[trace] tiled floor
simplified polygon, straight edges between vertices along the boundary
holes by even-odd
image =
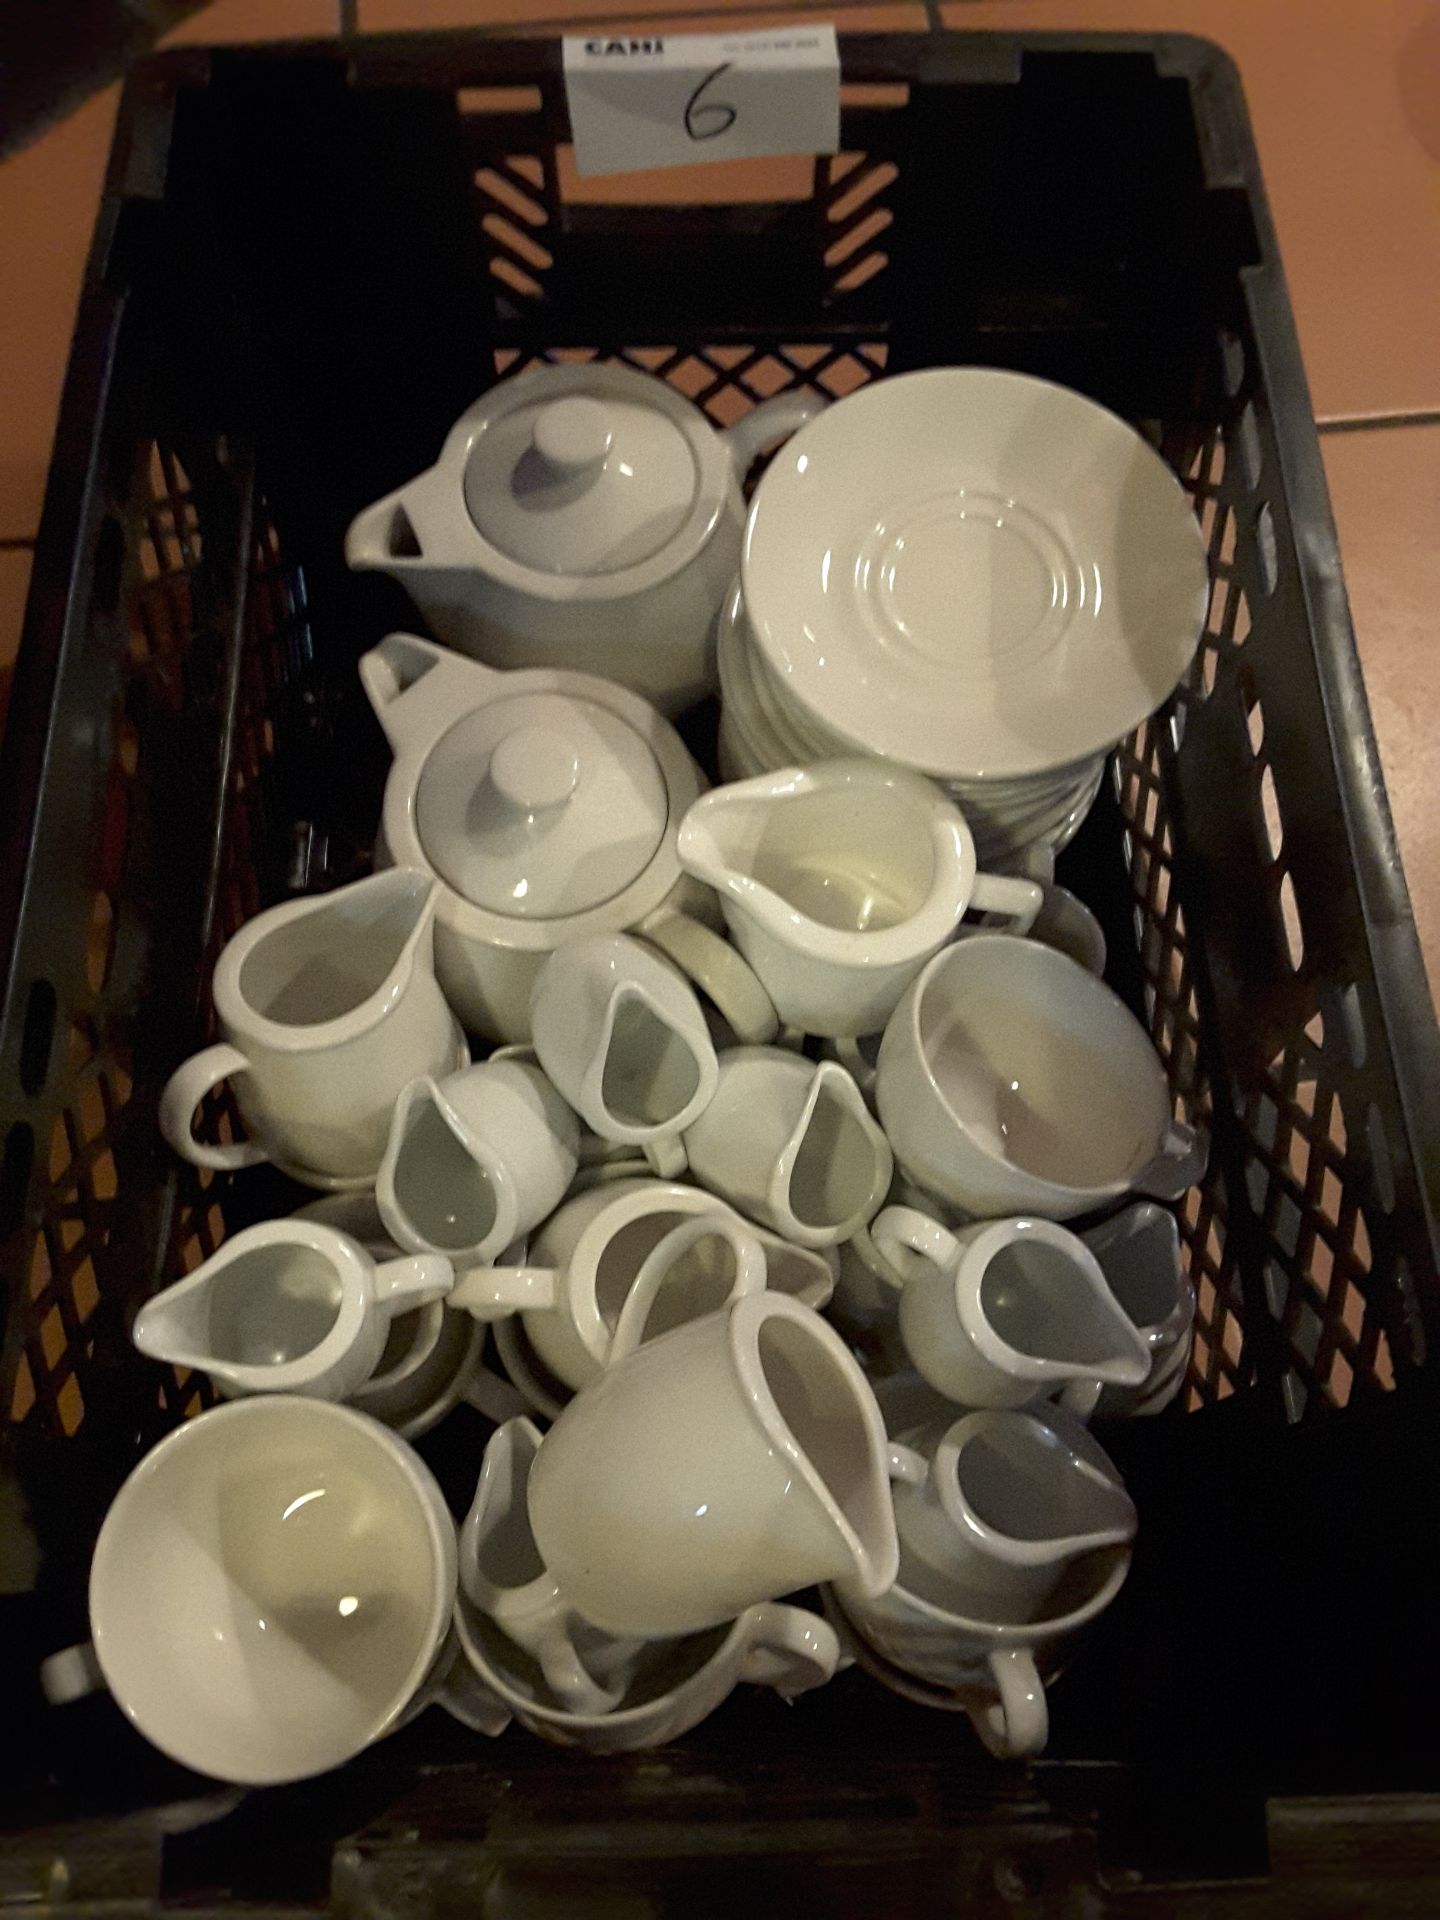
[[[1373,422],[1324,437],[1356,622],[1402,847],[1432,968],[1440,968],[1440,830],[1427,803],[1430,751],[1438,732],[1429,704],[1440,589],[1440,85],[1440,0],[951,0],[940,10],[950,26],[1172,30],[1202,33],[1225,44],[1241,65],[1295,304],[1317,416],[1324,422]],[[0,169],[0,663],[15,646],[27,556],[38,518],[68,339],[115,110],[111,91]],[[361,31],[657,15],[660,5],[617,6],[614,0],[564,0],[528,10],[516,0],[356,0]],[[219,0],[172,37],[189,42],[322,34],[339,28],[340,0]],[[914,5],[827,11],[845,25],[921,28],[925,13]],[[731,19],[783,19],[796,13],[711,6]]]

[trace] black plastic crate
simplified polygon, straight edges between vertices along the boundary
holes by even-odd
[[[1355,1796],[1440,1789],[1440,1670],[1428,1599],[1440,1549],[1435,1386],[1440,1052],[1360,679],[1304,379],[1239,86],[1225,55],[1187,37],[934,35],[844,38],[843,154],[771,167],[772,199],[725,201],[725,174],[680,206],[671,180],[595,195],[573,179],[557,43],[447,35],[162,58],[129,84],[78,325],[0,772],[0,1234],[8,1298],[0,1376],[0,1750],[14,1783],[0,1810],[0,1895],[291,1907],[331,1899],[341,1911],[627,1912],[1214,1911],[1219,1880],[1241,1904],[1346,1912],[1435,1895],[1434,1806]],[[1113,981],[1148,1022],[1183,1109],[1213,1134],[1212,1172],[1181,1213],[1201,1313],[1183,1403],[1117,1438],[1143,1519],[1132,1580],[1054,1696],[1051,1755],[1026,1774],[988,1761],[962,1721],[921,1713],[851,1673],[797,1708],[739,1696],[676,1750],[583,1762],[513,1733],[494,1747],[432,1715],[328,1780],[256,1796],[214,1790],[154,1756],[104,1698],[47,1714],[34,1679],[40,1656],[84,1634],[84,1573],[106,1501],[145,1446],[201,1402],[202,1384],[134,1356],[125,1331],[138,1303],[244,1223],[303,1198],[273,1171],[214,1176],[175,1163],[155,1131],[157,1094],[176,1061],[207,1037],[209,967],[222,940],[259,905],[363,871],[387,759],[353,672],[358,653],[413,616],[388,582],[346,574],[341,537],[355,510],[431,461],[452,418],[495,378],[565,355],[620,358],[670,379],[721,423],[792,384],[837,394],[906,367],[980,361],[1067,381],[1135,421],[1175,466],[1207,530],[1213,586],[1205,637],[1186,684],[1129,743],[1063,871],[1106,921]],[[458,1503],[468,1492],[484,1430],[462,1409],[423,1445]]]

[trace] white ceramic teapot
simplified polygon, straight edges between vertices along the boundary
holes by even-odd
[[[451,430],[435,466],[362,512],[348,530],[345,555],[352,568],[385,571],[404,584],[436,637],[499,668],[568,667],[615,679],[673,714],[714,687],[714,617],[739,563],[744,511],[740,482],[762,447],[796,430],[824,405],[818,395],[784,394],[766,402],[722,434],[715,431],[697,408],[664,382],[620,365],[542,367],[501,383],[470,407]]]
[[[396,754],[384,794],[378,859],[416,867],[440,880],[434,939],[436,975],[453,1010],[474,1033],[507,1043],[529,1040],[531,988],[550,951],[583,935],[631,930],[646,935],[700,985],[736,1031],[753,1032],[757,996],[773,1027],[773,1012],[745,962],[712,928],[719,920],[712,893],[680,869],[676,846],[679,821],[705,782],[673,728],[646,701],[610,681],[548,669],[501,673],[413,635],[393,634],[360,660],[361,681]]]

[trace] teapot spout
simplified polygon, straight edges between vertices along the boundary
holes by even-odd
[[[408,487],[385,497],[362,510],[349,525],[345,541],[345,559],[350,568],[357,571],[381,571],[400,576],[425,560],[421,539],[407,503]]]

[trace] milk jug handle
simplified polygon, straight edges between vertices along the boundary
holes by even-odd
[[[249,1062],[235,1046],[222,1041],[205,1048],[181,1064],[170,1077],[161,1096],[158,1115],[160,1131],[172,1149],[191,1164],[222,1171],[233,1171],[264,1163],[269,1157],[262,1145],[252,1141],[206,1143],[195,1138],[191,1120],[198,1104],[225,1080],[248,1070]]]

